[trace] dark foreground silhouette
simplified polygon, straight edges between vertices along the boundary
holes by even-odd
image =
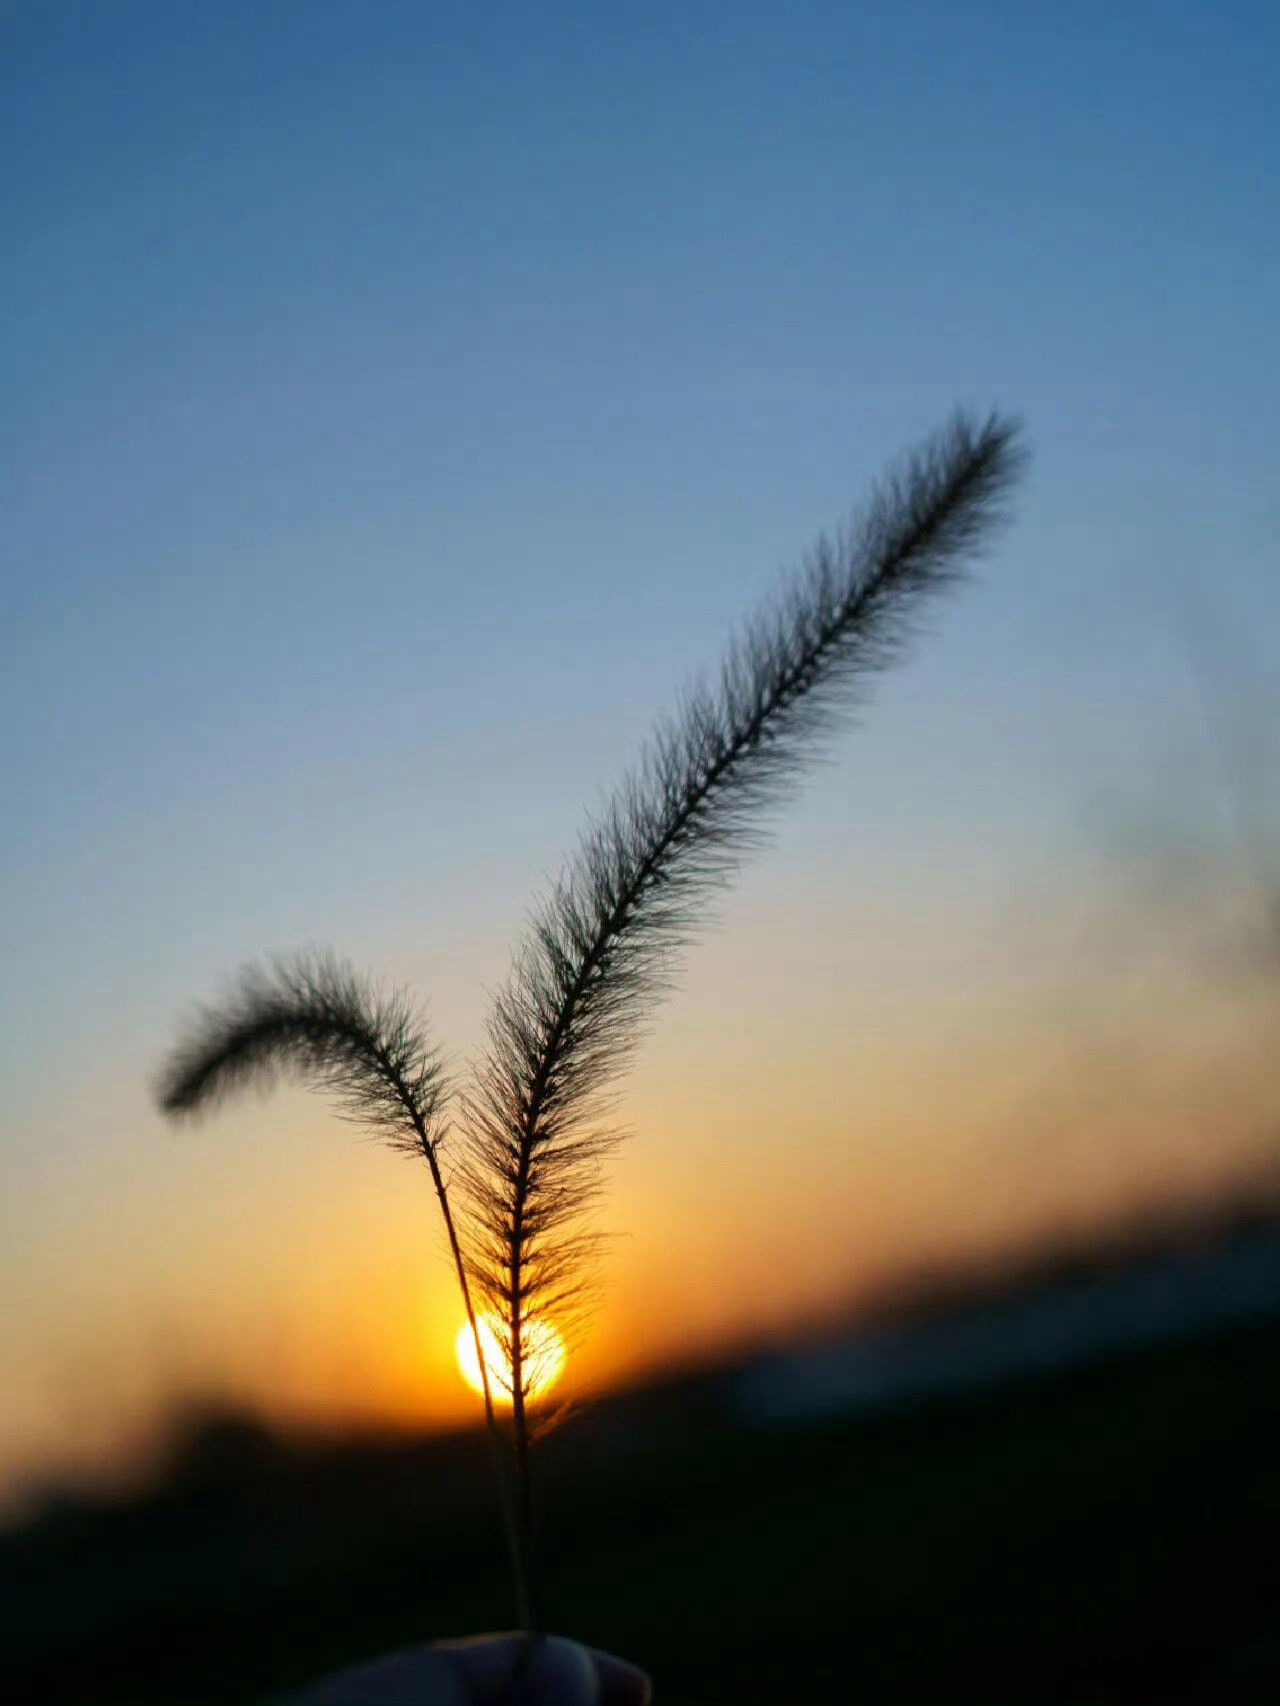
[[[671,1380],[596,1404],[547,1440],[542,1545],[549,1625],[649,1671],[659,1706],[723,1702],[1214,1702],[1214,1706],[1277,1697],[1278,1491],[1274,1442],[1280,1435],[1280,1332],[1275,1311],[1069,1367],[881,1408],[759,1425],[743,1405],[745,1367]],[[248,1418],[221,1417],[192,1428],[154,1492],[122,1502],[64,1500],[0,1543],[0,1698],[66,1702],[244,1702],[278,1699],[372,1655],[497,1624],[511,1617],[482,1435],[317,1444],[279,1439]]]

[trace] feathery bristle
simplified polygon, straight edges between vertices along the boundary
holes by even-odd
[[[404,992],[384,993],[329,956],[315,955],[277,962],[270,972],[247,969],[232,995],[220,1005],[206,1009],[166,1062],[156,1089],[161,1108],[170,1115],[196,1115],[244,1089],[268,1086],[281,1074],[308,1079],[334,1094],[346,1115],[371,1123],[394,1145],[420,1154],[435,1147],[435,1120],[447,1089],[437,1058]]]
[[[488,1045],[462,1109],[466,1143],[461,1175],[468,1213],[468,1259],[476,1291],[503,1325],[504,1350],[512,1372],[517,1448],[527,1473],[530,1393],[522,1373],[527,1322],[539,1316],[570,1326],[596,1244],[586,1216],[598,1192],[601,1159],[617,1138],[604,1119],[605,1097],[666,985],[673,957],[704,921],[708,894],[723,885],[760,836],[762,818],[784,797],[867,678],[898,658],[922,602],[954,583],[990,533],[1023,459],[1016,425],[994,415],[979,424],[960,415],[884,483],[849,530],[814,547],[799,576],[731,644],[714,692],[699,687],[688,695],[678,718],[664,723],[537,913],[491,1016]]]

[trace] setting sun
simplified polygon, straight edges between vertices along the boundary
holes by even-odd
[[[525,1325],[525,1356],[528,1367],[527,1392],[530,1397],[542,1397],[554,1387],[562,1374],[566,1358],[566,1349],[562,1336],[549,1321],[533,1317]],[[509,1365],[493,1321],[481,1315],[477,1324],[494,1404],[510,1407],[511,1402],[511,1378]],[[458,1331],[455,1348],[459,1368],[467,1384],[478,1393],[483,1391],[479,1359],[470,1324],[464,1322]]]

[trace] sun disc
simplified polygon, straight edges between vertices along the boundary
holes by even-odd
[[[531,1316],[524,1325],[525,1390],[529,1397],[537,1398],[550,1391],[562,1374],[566,1358],[566,1349],[562,1335],[548,1320]],[[511,1370],[502,1345],[497,1325],[491,1317],[480,1316],[476,1324],[494,1404],[504,1407],[511,1406]],[[484,1391],[475,1336],[469,1322],[464,1322],[458,1331],[455,1342],[455,1354],[463,1379],[476,1392]]]

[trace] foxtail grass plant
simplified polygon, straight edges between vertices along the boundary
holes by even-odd
[[[536,910],[492,1010],[485,1047],[467,1082],[455,1092],[407,994],[385,994],[335,959],[315,954],[244,974],[228,999],[202,1011],[167,1059],[158,1082],[159,1105],[172,1116],[194,1115],[245,1089],[291,1073],[332,1094],[347,1114],[426,1162],[475,1350],[522,1628],[539,1629],[534,1560],[533,1446],[552,1415],[541,1399],[548,1322],[563,1336],[579,1330],[593,1290],[599,1242],[593,1219],[607,1156],[619,1137],[608,1101],[656,1003],[669,987],[675,958],[706,921],[712,901],[759,842],[768,821],[877,675],[900,658],[924,605],[957,584],[991,538],[1025,460],[1017,424],[994,413],[981,421],[959,414],[885,478],[850,524],[833,538],[821,537],[799,570],[732,640],[712,686],[695,686],[654,736]]]

